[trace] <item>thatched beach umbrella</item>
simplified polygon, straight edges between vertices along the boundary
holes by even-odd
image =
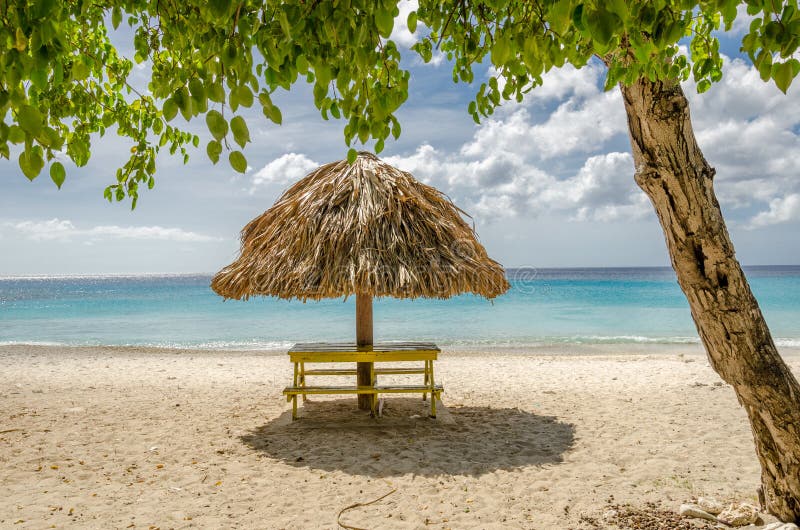
[[[255,294],[304,300],[355,295],[356,299],[356,333],[358,346],[372,346],[372,298],[386,296],[401,298],[446,298],[463,293],[473,293],[491,299],[505,292],[509,287],[502,266],[490,258],[471,227],[462,218],[462,211],[439,191],[418,181],[410,174],[388,165],[370,153],[360,152],[353,165],[343,161],[329,163],[312,172],[292,186],[271,208],[245,226],[241,234],[241,250],[239,258],[219,272],[212,280],[211,288],[225,298],[246,299]],[[358,363],[358,383],[369,385],[370,363]],[[372,395],[359,395],[360,408],[370,408]]]

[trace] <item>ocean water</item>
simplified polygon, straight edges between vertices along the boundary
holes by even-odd
[[[246,302],[224,301],[209,289],[210,275],[148,275],[140,276],[20,277],[0,278],[0,344],[127,345],[191,348],[280,350],[297,341],[345,341],[354,339],[354,299],[334,299],[305,303],[257,297]],[[686,301],[678,287],[673,270],[667,268],[616,268],[608,269],[510,269],[511,291],[491,302],[475,296],[461,296],[446,300],[376,300],[374,306],[374,340],[431,340],[453,349],[506,348],[598,344],[683,344],[700,343]],[[800,266],[746,267],[749,280],[779,346],[800,347]]]

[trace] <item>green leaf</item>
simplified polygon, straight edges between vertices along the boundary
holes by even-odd
[[[265,116],[279,126],[282,122],[282,116],[281,112],[279,108],[275,106],[263,106],[263,112]]]
[[[38,109],[30,105],[24,105],[18,109],[17,116],[17,120],[21,128],[32,136],[38,136],[41,132],[43,127],[42,116]]]
[[[220,140],[225,137],[228,131],[228,123],[219,111],[211,110],[206,115],[206,121],[208,128],[212,135],[216,140]]]
[[[249,87],[243,85],[236,88],[237,98],[238,104],[244,107],[248,108],[252,106],[254,98],[252,92]]]
[[[796,74],[792,63],[787,61],[788,62],[782,63],[774,64],[772,68],[772,77],[777,87],[785,94],[790,86]],[[794,61],[798,61],[795,58]]]
[[[289,39],[291,38],[291,27],[289,23],[286,11],[280,10],[278,14],[278,18],[280,26],[286,38]]]
[[[44,165],[44,163],[41,152],[41,148],[32,147],[33,148],[21,152],[18,159],[20,168],[28,179],[32,181],[39,175]]]
[[[772,73],[772,56],[767,50],[762,50],[759,54],[755,63],[758,69],[760,76],[763,81],[767,81],[770,77]]]
[[[72,64],[71,74],[73,79],[78,80],[82,80],[86,79],[89,75],[89,68],[85,65],[83,61],[75,59]]]
[[[387,38],[391,35],[393,27],[394,22],[394,18],[389,11],[379,9],[375,14],[375,22],[379,33],[382,37]]]
[[[614,13],[618,16],[623,20],[628,18],[630,8],[626,0],[609,0],[605,3],[605,7],[610,11]]]
[[[511,45],[508,39],[503,35],[499,35],[496,39],[491,51],[491,57],[492,61],[495,65],[500,66],[506,63],[511,58],[512,54]]]
[[[38,68],[30,73],[31,80],[35,86],[41,90],[46,90],[48,81],[48,73],[46,67],[44,68]]]
[[[602,9],[593,13],[588,13],[586,17],[586,23],[592,39],[602,46],[608,45],[612,38],[619,18],[614,14],[608,11]]]
[[[214,164],[218,163],[222,149],[221,143],[215,140],[211,140],[207,145],[206,151],[209,158]]]
[[[583,21],[584,5],[580,4],[573,10],[572,17],[573,23],[576,28],[581,31],[586,29]]]
[[[199,103],[204,103],[207,97],[205,87],[200,79],[194,78],[189,81],[189,90],[193,99]]]
[[[370,130],[369,123],[365,120],[363,120],[359,123],[357,132],[359,140],[364,145],[368,140],[370,136]]]
[[[186,87],[182,87],[174,93],[173,98],[177,104],[180,111],[185,120],[189,121],[192,117],[192,101],[187,88]]]
[[[309,65],[308,61],[304,55],[299,55],[295,61],[295,66],[300,74],[306,74],[308,71]]]
[[[121,22],[122,18],[122,13],[121,9],[116,5],[112,10],[112,25],[114,29],[118,28]]]
[[[17,26],[15,34],[15,40],[14,47],[20,52],[24,52],[27,47],[28,41],[27,37],[22,28],[18,27]]]
[[[168,122],[175,118],[178,112],[178,106],[176,102],[171,98],[164,102],[162,110],[164,118]]]
[[[223,86],[220,82],[216,82],[210,86],[209,98],[213,101],[219,103],[224,103],[226,99],[225,92]]]
[[[240,173],[245,173],[247,169],[247,163],[246,159],[243,154],[239,151],[232,151],[229,156],[229,160],[231,167],[235,170]]]
[[[407,26],[410,33],[414,33],[416,31],[417,25],[417,14],[415,10],[408,15],[407,20]]]
[[[65,180],[66,174],[65,168],[60,162],[56,161],[51,165],[50,170],[50,175],[52,180],[57,186],[60,189]]]
[[[12,125],[9,129],[8,138],[12,143],[17,144],[23,143],[25,140],[25,132],[20,126],[16,125]]]
[[[230,0],[209,0],[209,7],[211,8],[211,12],[215,18],[220,19],[225,18],[229,12],[230,8],[231,2]]]
[[[347,156],[347,160],[350,164],[354,163],[357,157],[358,153],[356,149],[352,148],[351,147],[348,151]]]
[[[230,126],[234,136],[234,140],[243,148],[250,140],[250,136],[248,128],[244,118],[240,116],[236,116],[231,121]]]

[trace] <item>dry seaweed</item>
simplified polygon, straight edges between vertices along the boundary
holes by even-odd
[[[611,507],[613,515],[607,520],[620,529],[629,530],[706,530],[717,529],[716,525],[708,521],[686,518],[673,511],[663,509],[654,503],[647,503],[645,509],[628,505],[615,505]]]

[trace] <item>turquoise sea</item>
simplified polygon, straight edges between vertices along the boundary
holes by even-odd
[[[0,344],[119,345],[222,349],[281,349],[296,341],[352,340],[354,336],[354,300],[335,299],[305,303],[264,298],[225,302],[209,289],[210,275],[148,275],[140,276],[0,277]],[[596,268],[590,269],[509,269],[512,289],[492,302],[471,295],[445,300],[375,300],[375,340],[434,340],[450,349],[513,348],[586,344],[683,344],[699,342],[686,302],[670,268]],[[750,282],[779,346],[800,348],[800,266],[746,267]]]

